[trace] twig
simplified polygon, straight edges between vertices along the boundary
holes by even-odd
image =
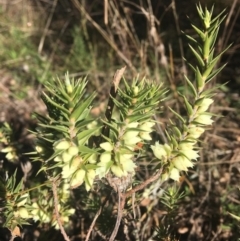
[[[95,215],[95,216],[90,226],[87,234],[86,237],[85,241],[88,241],[90,237],[90,235],[98,218],[102,211],[102,210],[106,203],[109,198],[109,195],[108,195],[103,202],[101,206]]]
[[[110,95],[107,107],[105,114],[106,119],[107,123],[111,123],[111,119],[114,106],[114,102],[113,99],[116,98],[117,94],[117,90],[121,79],[126,68],[126,66],[116,71],[115,76],[114,74],[112,85],[110,91]],[[104,124],[102,131],[102,135],[109,137],[109,132],[110,130],[108,125]]]
[[[135,67],[133,66],[131,62],[119,49],[115,42],[110,38],[108,33],[102,29],[100,25],[92,19],[92,17],[88,14],[84,8],[80,3],[79,1],[75,0],[71,0],[75,6],[86,18],[96,29],[102,36],[106,41],[116,52],[123,61],[129,66],[131,70],[135,73],[137,72]]]
[[[104,24],[107,25],[108,23],[108,0],[104,0]]]
[[[229,12],[226,20],[225,23],[224,29],[222,35],[223,37],[220,39],[219,44],[220,49],[225,49],[229,39],[235,22],[237,17],[238,17],[239,13],[239,8],[237,8],[237,14],[233,12],[236,10],[236,5],[238,1],[236,0],[234,0],[232,4],[231,3],[231,8]],[[235,14],[234,22],[233,20],[231,26],[229,26],[230,19],[234,16]]]
[[[142,183],[136,186],[130,190],[125,193],[124,192],[125,198],[132,196],[132,194],[136,192],[145,188],[146,186],[155,181],[159,178],[162,173],[162,168],[160,168],[157,173],[153,176],[152,176],[146,180]]]
[[[118,211],[117,218],[114,229],[109,239],[109,241],[114,241],[115,238],[119,229],[119,225],[120,226],[123,214],[124,204],[125,206],[126,197],[124,193],[121,193],[121,191],[118,187]]]
[[[47,33],[49,27],[53,16],[54,11],[56,7],[58,0],[54,0],[50,14],[47,21],[46,25],[44,29],[43,34],[40,40],[40,42],[38,48],[38,53],[41,54],[44,43]]]
[[[181,36],[181,30],[179,24],[179,18],[177,13],[175,0],[172,0],[172,8],[175,22],[178,36],[179,46],[181,56],[182,66],[182,73],[186,75],[187,73],[187,69],[184,59],[184,49],[182,39],[180,36]]]
[[[70,241],[70,240],[65,231],[62,225],[59,212],[58,209],[58,197],[57,190],[56,179],[52,179],[52,188],[53,192],[54,204],[56,219],[60,229],[63,236],[66,241]]]
[[[118,199],[118,211],[116,223],[113,231],[110,237],[109,241],[114,241],[115,238],[117,234],[121,221],[123,213],[124,206],[126,201],[126,198],[133,195],[136,192],[143,189],[144,188],[148,185],[153,182],[159,178],[162,172],[162,169],[158,169],[160,170],[153,176],[152,176],[146,180],[142,183],[138,185],[132,189],[124,193],[121,192],[123,191],[118,188],[120,187],[117,187]]]

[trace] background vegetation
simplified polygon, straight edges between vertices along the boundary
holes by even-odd
[[[11,153],[0,153],[1,166],[0,171],[5,175],[6,168],[11,175],[17,167],[19,177],[24,175],[27,186],[39,167],[28,168],[29,158],[22,154],[33,150],[35,138],[26,130],[36,128],[36,121],[31,115],[35,111],[45,114],[46,110],[39,96],[43,84],[51,78],[57,76],[61,79],[68,70],[70,77],[76,78],[88,75],[90,83],[88,91],[97,90],[98,98],[92,114],[96,116],[103,112],[114,72],[126,64],[125,78],[131,79],[138,74],[165,84],[172,91],[165,104],[181,111],[182,104],[176,92],[184,89],[183,75],[191,72],[182,57],[190,58],[190,54],[181,30],[189,35],[193,34],[188,17],[197,22],[196,1],[152,0],[125,1],[95,0],[91,1],[69,0],[36,1],[30,0],[7,0],[0,3],[0,121],[1,129],[8,133],[8,140],[0,139],[0,147],[11,146]],[[240,109],[239,93],[240,81],[239,54],[240,34],[239,18],[240,4],[238,0],[206,1],[199,1],[209,7],[214,3],[216,15],[226,8],[228,15],[220,31],[216,52],[220,51],[233,42],[232,47],[225,53],[219,64],[228,62],[228,64],[215,81],[219,83],[228,83],[218,91],[212,111],[225,117],[217,117],[213,128],[202,137],[202,147],[200,160],[193,170],[175,187],[179,195],[184,191],[186,195],[178,200],[172,190],[168,190],[168,184],[163,188],[169,191],[159,201],[158,194],[163,190],[156,190],[158,195],[145,195],[137,204],[141,217],[139,221],[143,231],[139,240],[144,240],[156,231],[165,240],[237,240],[240,236],[238,222],[230,216],[229,212],[240,215],[239,197],[240,127]],[[72,240],[84,240],[86,232],[97,209],[97,193],[91,192],[87,200],[83,199],[83,195],[76,196],[78,213],[72,218],[69,232]],[[47,226],[41,226],[37,223],[32,226],[25,226],[22,231],[26,240],[62,240],[59,232]],[[116,203],[112,195],[109,209],[99,218],[99,226],[94,230],[95,240],[105,240],[103,234],[111,229],[115,214],[106,212]],[[165,127],[173,114],[167,111],[161,121]],[[9,232],[1,228],[0,240],[8,240]],[[131,218],[126,215],[124,222],[133,229]],[[147,173],[143,164],[143,175]],[[9,123],[9,127],[4,125],[5,122]],[[9,161],[7,154],[12,156]]]

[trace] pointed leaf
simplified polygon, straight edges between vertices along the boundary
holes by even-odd
[[[83,145],[79,145],[78,148],[81,153],[94,154],[98,152],[94,149],[92,149],[88,147]]]
[[[200,37],[204,42],[206,37],[206,36],[207,35],[195,26],[196,25],[191,24],[191,25]],[[196,39],[195,41],[197,42]]]
[[[206,83],[210,82],[216,75],[219,75],[217,74],[221,72],[223,68],[226,68],[224,67],[228,64],[225,64],[219,68],[211,73],[206,80]]]
[[[203,62],[202,58],[196,50],[189,44],[189,46],[192,52],[196,58],[198,62],[201,67],[204,67],[205,65],[204,60]]]
[[[185,96],[183,96],[186,109],[187,109],[188,116],[191,116],[193,112],[193,107],[192,106],[188,101]]]
[[[64,113],[69,114],[69,111],[65,108],[62,106],[61,106],[52,100],[47,94],[43,92],[44,93],[42,93],[49,103],[50,103],[54,106],[63,111]]]
[[[96,127],[94,128],[82,131],[78,134],[77,133],[78,142],[79,147],[80,145],[84,145],[90,137],[96,133],[99,129],[101,127]]]
[[[183,123],[185,123],[186,122],[183,117],[182,117],[170,107],[168,107],[173,114],[177,117],[178,117],[179,120]]]
[[[82,119],[83,118],[85,118],[84,113],[84,112],[88,107],[89,109],[89,107],[96,95],[94,94],[96,93],[93,93],[83,102],[80,101],[74,108],[70,116],[70,118],[75,120],[75,122],[76,122]]]
[[[93,119],[88,119],[90,120],[79,120],[79,121],[75,123],[75,127],[78,129],[82,129],[83,127],[87,127],[86,126],[94,121]]]
[[[69,128],[64,126],[55,126],[47,125],[39,123],[39,126],[51,129],[56,130],[60,132],[63,132],[68,133],[69,132]]]
[[[184,75],[184,77],[192,91],[194,95],[195,98],[197,96],[197,92],[194,86],[191,81],[190,81],[186,75]]]
[[[197,84],[198,89],[201,89],[205,84],[205,80],[200,72],[199,68],[197,66],[196,68],[196,72],[195,72]]]
[[[207,34],[204,42],[203,50],[203,54],[204,62],[205,60],[208,64],[209,62],[209,56],[211,45],[210,47],[211,39]]]

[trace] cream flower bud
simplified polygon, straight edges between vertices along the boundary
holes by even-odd
[[[113,145],[112,144],[108,142],[103,142],[105,143],[101,143],[100,146],[100,147],[106,151],[112,151],[113,149]]]
[[[137,95],[139,91],[139,87],[138,86],[134,86],[133,88],[133,92],[135,96]]]
[[[65,150],[69,148],[70,146],[70,142],[69,142],[65,140],[62,140],[54,144],[55,145],[55,149],[58,150]]]
[[[99,178],[101,178],[105,177],[105,175],[109,172],[110,168],[110,162],[109,165],[104,164],[106,165],[99,165],[97,169],[96,170],[96,177],[98,174]]]
[[[97,154],[93,154],[88,158],[88,162],[92,164],[95,164],[97,161]]]
[[[63,166],[62,171],[62,176],[64,179],[70,177],[77,169],[82,159],[80,158],[81,159],[77,158],[74,158],[72,162],[71,161],[71,166],[68,162],[67,164]]]
[[[70,155],[74,156],[78,154],[78,147],[76,146],[71,146],[71,148],[70,146],[68,150],[67,150],[69,155]]]
[[[62,162],[63,161],[62,156],[56,156],[54,159],[55,162]]]
[[[123,172],[122,168],[117,165],[112,165],[111,168],[111,170],[113,173],[114,174],[118,177],[121,177],[126,175],[128,173]]]
[[[6,153],[14,151],[13,147],[9,146],[7,147],[6,147],[2,149],[1,150],[2,153]]]
[[[102,163],[106,163],[110,161],[111,161],[111,153],[109,152],[103,152],[100,156],[100,160]]]
[[[130,159],[134,156],[131,154],[121,154],[119,160],[119,161],[122,166],[123,171],[126,172],[134,172],[134,171],[136,167],[136,166],[132,159]]]
[[[214,101],[213,100],[209,98],[207,98],[203,99],[203,100],[199,107],[197,111],[198,113],[202,113],[206,111],[207,111],[207,110],[209,107]]]
[[[132,122],[126,125],[128,126],[125,127],[130,128],[137,128],[139,124],[138,122]]]
[[[155,142],[155,145],[151,145],[151,148],[156,158],[157,157],[159,159],[161,159],[167,156],[167,153],[165,147],[164,149],[164,145],[160,144],[158,143],[160,142]]]
[[[120,154],[119,157],[119,161],[120,163],[123,162],[131,160],[134,155],[132,154]]]
[[[189,135],[188,137],[192,138],[197,139],[204,133],[205,129],[201,127],[195,126],[197,125],[192,125],[188,130]]]
[[[152,132],[152,127],[156,124],[153,122],[146,122],[142,124],[139,126],[139,130],[140,129],[147,132]]]
[[[85,170],[81,169],[77,171],[73,177],[70,183],[70,187],[74,189],[75,188],[76,188],[82,184],[84,180],[85,174]]]
[[[86,174],[85,178],[87,178],[87,181],[85,181],[85,187],[88,192],[91,188],[93,184],[96,174],[95,170],[91,169],[92,170],[88,170]]]
[[[70,186],[68,182],[67,183],[65,179],[64,185],[63,183],[62,189],[64,193],[69,193]]]
[[[49,223],[50,221],[50,217],[45,213],[41,211],[39,215],[41,217],[41,221],[44,223]]]
[[[174,168],[172,168],[169,174],[169,176],[172,180],[179,181],[180,176],[179,171],[178,169]]]
[[[35,208],[31,211],[31,215],[34,221],[36,221],[40,220],[40,218],[38,214],[39,212],[39,208],[38,204],[34,202],[32,205],[32,208]]]
[[[71,84],[67,84],[69,85],[66,85],[67,93],[70,94],[73,92],[73,86]]]
[[[128,132],[128,130],[124,133],[123,138],[125,140],[131,139],[135,137],[139,134],[139,131],[135,131],[129,130]]]
[[[130,161],[123,163],[122,164],[123,170],[127,172],[131,173],[135,172],[136,165],[135,164],[131,159]]]
[[[42,147],[38,145],[35,147],[35,148],[38,153],[43,153],[44,150],[43,147]]]
[[[199,114],[201,115],[197,116],[195,120],[193,120],[203,125],[210,125],[214,122],[211,118],[213,117],[211,115],[203,114]]]
[[[134,145],[141,141],[142,139],[140,137],[137,136],[127,139],[124,140],[125,145]]]
[[[174,165],[179,171],[187,171],[189,167],[193,167],[193,163],[192,162],[188,160],[189,159],[183,156],[178,156],[172,159],[173,166]]]
[[[188,160],[195,160],[199,157],[198,152],[198,151],[191,149],[186,149],[184,150],[180,150],[181,153],[186,157],[187,157]]]
[[[66,163],[70,162],[73,156],[71,155],[66,151],[64,151],[62,155],[62,159],[64,163]]]
[[[140,132],[139,137],[140,135],[141,139],[146,140],[152,140],[152,139],[151,135],[147,132]]]
[[[21,207],[18,209],[18,213],[21,218],[25,219],[29,218],[29,214],[26,208],[25,207]]]
[[[196,143],[196,141],[184,141],[180,143],[178,147],[180,150],[186,150],[193,149],[193,148]]]
[[[7,152],[6,159],[11,160],[12,160],[16,157],[13,153],[9,152],[8,154]]]

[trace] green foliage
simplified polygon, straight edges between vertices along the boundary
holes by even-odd
[[[222,51],[216,58],[214,55],[214,46],[217,36],[220,23],[223,21],[224,17],[222,17],[223,12],[213,19],[212,20],[213,7],[209,13],[206,7],[204,11],[200,5],[197,8],[199,16],[202,21],[202,28],[198,28],[192,24],[198,38],[194,39],[192,36],[187,36],[190,41],[194,43],[196,47],[189,46],[196,59],[197,64],[195,67],[189,63],[189,65],[195,73],[195,82],[190,80],[187,76],[185,76],[189,89],[191,89],[194,95],[194,101],[189,101],[184,95],[180,94],[184,101],[187,114],[186,118],[182,116],[175,111],[170,108],[170,109],[178,121],[176,125],[172,120],[171,122],[172,126],[167,130],[168,144],[161,145],[157,143],[151,147],[155,155],[165,166],[164,176],[162,176],[163,180],[170,178],[178,181],[180,176],[179,171],[187,171],[193,164],[192,160],[196,160],[198,156],[198,151],[195,145],[198,139],[205,130],[205,128],[213,123],[212,114],[206,111],[213,102],[212,98],[214,89],[206,85],[221,71],[224,66],[214,70],[215,65],[221,56],[226,50]]]
[[[23,184],[21,180],[18,184],[16,181],[16,170],[15,172],[11,177],[6,180],[1,179],[0,182],[1,207],[2,209],[3,207],[3,214],[5,218],[5,221],[4,226],[9,228],[10,230],[14,230],[14,228],[18,225],[22,226],[24,224],[28,224],[27,220],[30,218],[29,212],[31,209],[29,195],[30,194],[22,189]]]
[[[43,172],[47,178],[46,182],[29,190],[23,190],[22,180],[17,185],[15,174],[6,181],[1,182],[1,194],[5,204],[4,212],[5,226],[12,230],[17,225],[25,224],[29,218],[42,223],[49,223],[64,232],[63,227],[69,220],[69,216],[75,211],[70,206],[70,191],[84,184],[87,191],[93,189],[95,184],[107,179],[111,187],[118,192],[120,201],[124,194],[128,195],[128,189],[132,184],[138,171],[139,163],[139,158],[143,156],[149,164],[154,160],[157,164],[154,171],[148,179],[143,181],[146,185],[154,181],[155,176],[163,182],[169,179],[179,181],[182,172],[187,172],[192,167],[199,156],[199,149],[197,143],[201,135],[213,122],[213,114],[206,111],[213,102],[214,88],[207,84],[221,71],[224,66],[215,69],[216,64],[224,51],[217,56],[214,55],[214,47],[220,25],[224,18],[222,13],[212,19],[213,10],[202,9],[200,5],[196,8],[202,23],[201,27],[192,26],[198,38],[187,36],[193,44],[189,46],[196,60],[196,67],[189,63],[195,75],[195,81],[190,80],[186,75],[185,80],[194,97],[192,101],[180,92],[186,111],[186,117],[169,107],[177,121],[169,120],[169,127],[165,131],[167,138],[167,142],[162,144],[158,142],[152,143],[152,134],[157,121],[152,118],[160,113],[161,103],[164,99],[167,92],[163,85],[144,79],[134,79],[131,84],[123,78],[123,86],[113,82],[114,91],[110,93],[108,106],[106,108],[105,117],[100,120],[100,125],[90,114],[96,93],[88,94],[86,88],[88,83],[87,79],[70,79],[68,73],[63,81],[58,78],[44,82],[45,89],[42,93],[42,99],[47,108],[48,116],[35,114],[38,121],[38,126],[34,134],[36,138],[36,149],[34,160],[42,163],[38,173]],[[175,209],[183,195],[178,193],[174,188],[170,188],[166,193],[162,201],[171,211]],[[78,53],[83,53],[84,45],[80,35],[74,44],[79,48]],[[82,64],[82,68],[87,68],[89,61],[88,55]],[[29,198],[29,191],[32,195],[32,206],[28,206]],[[145,147],[140,151],[137,147],[139,143]],[[137,191],[145,188],[139,184]]]
[[[40,82],[44,82],[46,78],[53,74],[49,72],[47,59],[43,57],[38,54],[36,46],[32,42],[30,36],[25,32],[21,30],[14,26],[4,29],[3,33],[0,37],[0,54],[1,66],[9,70],[16,69],[18,70],[16,72],[12,71],[12,73],[16,73],[14,77],[17,82],[12,86],[12,90],[15,90],[15,93],[19,92],[20,88],[22,93],[18,93],[17,97],[21,98],[27,94],[27,90],[18,86],[25,86],[28,81],[30,81],[33,83]]]
[[[93,52],[90,46],[90,42],[87,42],[83,34],[83,30],[78,26],[74,28],[72,32],[73,44],[72,44],[70,53],[66,61],[66,65],[70,67],[71,65],[72,70],[77,67],[79,72],[79,69],[83,71],[89,71],[94,68],[92,59],[94,59]],[[85,43],[89,43],[88,45]]]
[[[0,126],[0,147],[2,147],[0,150],[1,153],[5,153],[5,156],[8,161],[15,162],[19,159],[18,158],[16,144],[14,141],[12,128],[11,128],[9,124],[5,122],[1,125]]]
[[[107,141],[100,144],[100,146],[104,151],[101,155],[99,164],[102,168],[97,169],[97,173],[100,177],[104,177],[110,169],[113,174],[120,178],[134,172],[136,165],[134,162],[134,157],[137,153],[136,147],[137,143],[142,142],[142,143],[151,141],[151,135],[152,129],[155,124],[152,118],[157,111],[159,104],[162,99],[165,92],[161,85],[149,82],[144,79],[140,81],[136,79],[131,86],[124,79],[124,87],[118,90],[119,92],[119,99],[113,98],[116,110],[114,111],[119,114],[115,116],[111,123],[105,122],[111,131],[104,137]]]
[[[44,163],[42,169],[47,172],[50,171],[49,176],[56,176],[61,173],[62,177],[70,181],[70,186],[75,187],[80,186],[84,180],[89,190],[90,186],[90,182],[92,184],[95,166],[94,161],[90,163],[93,158],[91,158],[97,151],[86,146],[90,137],[98,132],[99,127],[87,128],[94,121],[88,117],[91,109],[91,104],[95,96],[95,92],[88,96],[85,93],[85,89],[87,82],[85,79],[79,79],[78,81],[70,80],[67,74],[64,83],[57,79],[47,83],[46,88],[47,92],[43,92],[42,98],[48,108],[49,116],[46,117],[36,114],[39,121],[39,127],[36,134],[38,138],[36,148],[38,155],[36,159],[41,161]]]

